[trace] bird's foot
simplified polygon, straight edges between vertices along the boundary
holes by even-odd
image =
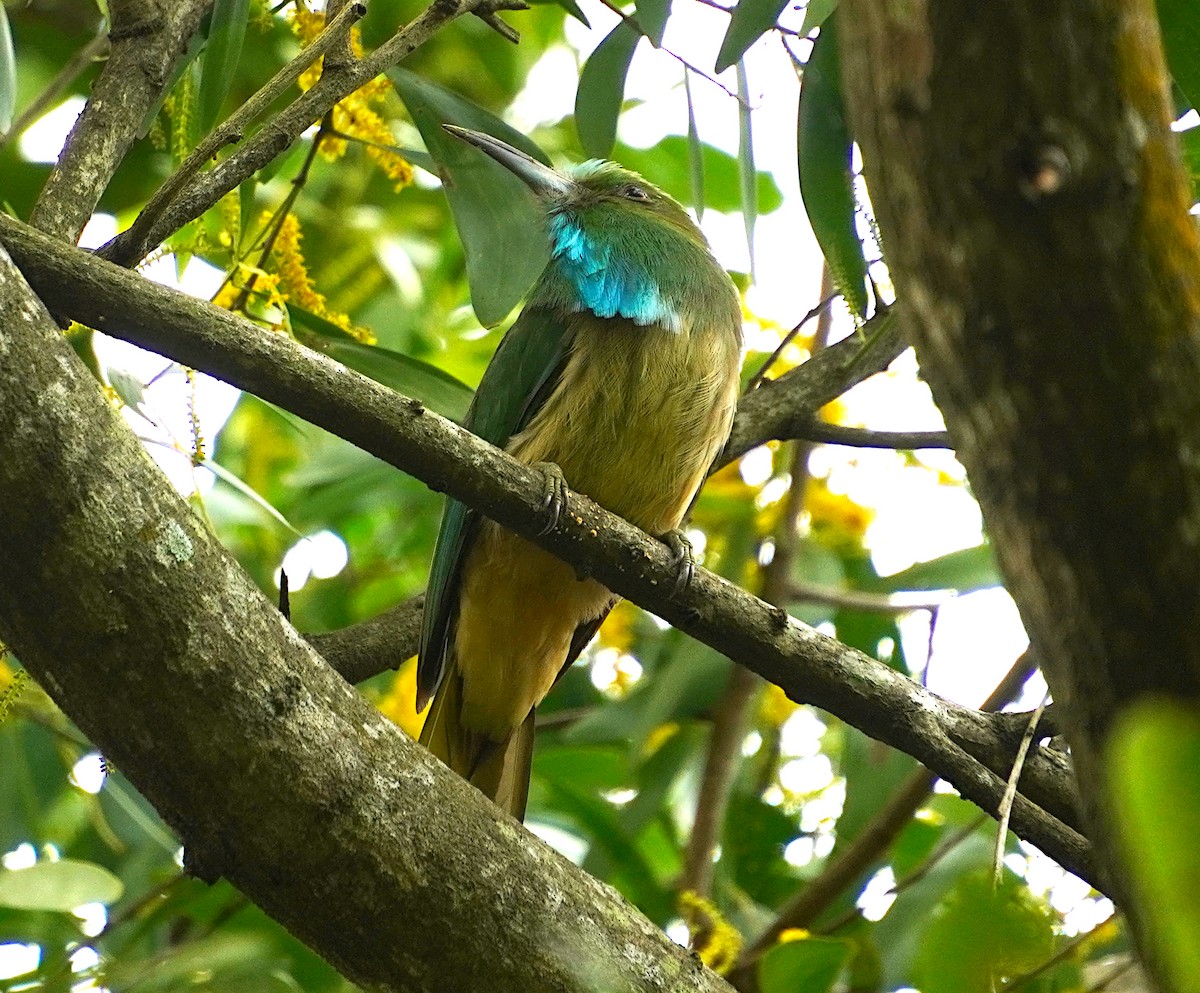
[[[544,487],[543,493],[542,510],[546,517],[546,522],[538,533],[543,535],[549,533],[557,526],[568,503],[569,487],[561,469],[556,463],[545,461],[533,463],[531,467],[542,474]]]
[[[675,569],[675,579],[671,595],[679,595],[690,583],[695,573],[695,559],[693,546],[682,529],[676,529],[659,536],[659,540],[663,542],[671,550],[673,565]]]

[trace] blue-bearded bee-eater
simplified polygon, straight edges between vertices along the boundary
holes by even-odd
[[[525,182],[545,208],[551,256],[520,315],[502,340],[476,392],[464,426],[526,464],[541,464],[550,486],[561,481],[653,535],[665,536],[677,529],[728,435],[737,400],[742,342],[740,301],[730,278],[714,258],[704,237],[680,205],[641,177],[610,162],[591,161],[563,174],[484,133],[446,125],[447,131],[482,150]],[[437,541],[425,605],[417,677],[417,711],[433,700],[420,742],[517,819],[525,813],[533,745],[534,709],[584,648],[617,599],[608,589],[531,543],[450,499]]]

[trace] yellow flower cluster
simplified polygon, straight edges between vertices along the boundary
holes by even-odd
[[[374,344],[375,338],[369,330],[355,326],[347,315],[331,309],[324,295],[316,291],[306,267],[301,245],[302,236],[299,220],[294,214],[289,213],[283,220],[276,238],[272,254],[272,263],[278,278],[278,290],[283,301],[291,302],[331,323],[365,344]]]
[[[721,915],[713,902],[688,889],[679,895],[679,910],[689,930],[691,948],[708,967],[719,974],[727,973],[736,962],[742,946],[742,938],[738,930]]]
[[[396,191],[412,183],[412,167],[406,160],[391,148],[394,138],[386,122],[373,105],[381,102],[388,91],[390,85],[384,77],[376,77],[335,105],[332,111],[332,125],[336,134],[323,136],[319,152],[330,162],[344,155],[347,146],[346,137],[362,142],[367,155],[393,183]],[[308,44],[320,34],[325,25],[325,13],[307,10],[302,4],[298,4],[290,16],[293,31],[304,44]],[[321,58],[303,72],[297,81],[302,90],[308,90],[320,79],[323,63]],[[360,29],[356,25],[350,32],[351,50],[360,59],[363,54]]]

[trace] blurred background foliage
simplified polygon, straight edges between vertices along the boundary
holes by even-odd
[[[995,825],[947,789],[913,791],[916,762],[734,671],[727,659],[623,603],[541,709],[528,824],[748,991],[947,991],[1094,989],[1125,962],[1125,935],[1103,900],[1010,837],[1001,885],[989,882]],[[640,171],[696,211],[740,216],[746,228],[795,201],[797,182],[829,279],[851,305],[802,327],[769,369],[773,377],[804,360],[890,293],[841,120],[832,24],[811,40],[836,4],[814,0],[808,8],[742,0],[688,85],[690,126],[645,148],[612,141],[621,115],[638,109],[625,84],[639,36],[623,24],[593,30],[586,60],[572,41],[597,12],[564,0],[506,16],[522,33],[516,46],[472,16],[455,22],[207,214],[170,239],[156,274],[277,328],[452,417],[461,415],[530,276],[512,263],[522,223],[535,255],[541,234],[521,196],[462,188],[451,206],[435,172],[457,168],[427,124],[443,119],[497,130],[540,62],[567,52],[583,76],[573,114],[516,135],[560,162],[605,153]],[[333,991],[352,987],[224,882],[210,887],[183,874],[178,840],[9,657],[0,666],[0,990]],[[197,377],[157,362],[180,414],[167,414],[148,399],[153,374],[127,370],[84,328],[74,336],[165,465],[236,558],[269,591],[287,555],[293,619],[303,631],[331,631],[372,616],[423,589],[442,502],[422,484],[254,396],[229,397],[219,417]],[[851,497],[809,445],[793,441],[760,449],[711,478],[691,522],[703,564],[901,671],[922,676],[944,597],[1000,585],[986,541],[881,577],[866,535],[892,494]],[[123,229],[211,125],[239,105],[320,26],[317,11],[221,1],[168,97],[113,179],[99,209]],[[32,0],[6,8],[13,44],[0,59],[11,77],[0,154],[0,196],[14,216],[27,217],[51,167],[20,136],[58,106],[86,93],[101,64],[99,53],[38,106],[59,71],[105,31],[103,10],[80,0]],[[755,168],[755,99],[726,94],[741,137],[724,149],[700,142],[707,123],[690,90],[765,46],[786,47],[798,70],[808,61],[790,178]],[[410,733],[417,733],[411,659],[360,687]],[[419,0],[372,0],[358,34],[368,50],[423,8]],[[748,380],[789,329],[755,310],[747,296]],[[696,3],[629,8],[653,44]],[[869,836],[882,835],[837,886],[814,897],[830,866]],[[903,452],[893,462],[937,476],[937,484],[965,493],[961,471]],[[884,812],[906,788],[916,799],[889,832]],[[798,316],[818,302],[813,288],[787,290]],[[1176,11],[1175,32],[1194,39],[1197,19]],[[1192,78],[1179,77],[1182,113]]]

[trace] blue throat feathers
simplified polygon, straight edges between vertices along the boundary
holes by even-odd
[[[587,310],[602,318],[623,317],[643,326],[658,325],[678,334],[682,329],[681,318],[673,302],[665,298],[650,268],[623,252],[616,252],[614,244],[599,234],[588,233],[570,211],[553,211],[547,221],[551,244],[551,263],[574,292],[576,298],[573,309],[577,311]]]

